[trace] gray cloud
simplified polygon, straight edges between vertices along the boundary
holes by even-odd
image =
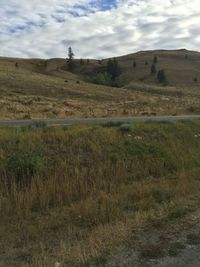
[[[0,27],[0,34],[1,56],[8,56],[31,57],[66,57],[67,51],[67,47],[71,45],[77,57],[92,57],[99,58],[120,55],[146,49],[168,49],[185,48],[195,50],[199,50],[200,44],[200,30],[199,26],[200,14],[199,0],[135,0],[118,0],[116,7],[102,11],[95,7],[89,5],[90,0],[45,0],[41,1],[37,0],[1,0],[1,5],[0,16],[1,20]]]

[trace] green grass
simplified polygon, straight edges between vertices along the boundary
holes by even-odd
[[[120,125],[96,126],[52,127],[33,127],[10,129],[0,128],[0,252],[0,266],[10,266],[17,264],[24,267],[28,262],[32,266],[37,267],[53,265],[56,261],[61,262],[63,266],[77,267],[84,266],[104,266],[116,247],[127,241],[133,228],[137,229],[146,224],[151,224],[154,220],[161,221],[176,221],[189,213],[188,204],[192,205],[191,195],[195,201],[198,197],[200,186],[200,140],[194,136],[200,132],[200,121],[192,122],[178,122],[173,124],[159,123],[136,123],[129,125],[132,131],[121,131]],[[152,248],[150,252],[144,252],[145,257],[155,257],[154,253],[156,249]]]

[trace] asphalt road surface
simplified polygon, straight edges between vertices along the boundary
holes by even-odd
[[[91,124],[102,124],[108,122],[118,122],[116,121],[124,122],[145,121],[167,121],[171,122],[175,121],[186,120],[200,119],[200,115],[182,115],[178,116],[152,116],[154,117],[149,116],[145,116],[125,117],[113,117],[107,118],[109,117],[101,118],[83,118],[63,119],[54,119],[34,120],[0,120],[0,127],[22,127],[34,125],[36,123],[44,122],[47,126],[66,125],[70,125]]]

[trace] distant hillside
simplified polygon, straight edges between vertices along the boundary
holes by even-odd
[[[67,68],[66,59],[61,59],[57,58],[48,60],[36,59],[0,58],[0,118],[54,118],[116,116],[139,115],[146,114],[153,115],[200,113],[200,53],[185,50],[169,51],[160,50],[158,51],[142,51],[137,53],[119,57],[117,59],[121,69],[121,74],[117,81],[118,88],[96,84],[95,77],[102,73],[106,73],[106,67],[109,59],[99,60],[75,59],[76,67],[74,73],[69,72]],[[168,80],[168,86],[159,85],[156,79],[156,75],[151,75],[150,70],[155,56],[157,58],[156,69],[159,70],[164,69]],[[136,66],[133,65],[134,61]]]
[[[133,54],[117,57],[122,73],[120,77],[120,80],[123,86],[133,82],[140,82],[148,84],[156,83],[156,75],[151,75],[151,67],[154,62],[154,58],[157,57],[156,70],[158,71],[164,68],[169,85],[176,86],[200,86],[200,52],[190,51],[183,49],[179,50],[165,50],[145,51],[141,51]],[[61,77],[66,77],[66,71],[67,71],[66,60],[57,58],[48,60],[36,59],[23,59],[3,58],[2,60],[6,62],[6,64],[11,65],[16,61],[21,68],[35,72],[45,74]],[[76,65],[75,74],[79,76],[80,74],[82,79],[86,77],[92,77],[99,73],[105,73],[108,59],[98,60],[91,60],[83,59],[82,65],[80,59],[75,59]],[[136,66],[133,66],[134,62]],[[70,76],[69,72],[67,76]],[[197,81],[193,80],[197,79]]]
[[[144,51],[119,57],[117,59],[121,67],[122,73],[120,78],[124,86],[125,85],[131,82],[156,83],[156,75],[151,75],[151,67],[154,62],[154,57],[158,58],[157,59],[157,63],[155,64],[157,72],[158,71],[164,68],[169,84],[175,86],[183,85],[188,86],[200,86],[200,53],[183,49],[179,50],[170,50]],[[107,64],[108,59],[100,61],[92,61],[90,65],[85,64],[84,66],[79,67],[77,71],[84,74],[90,74],[99,72],[104,71]],[[198,81],[193,81],[196,77]],[[135,63],[135,67],[132,65]]]

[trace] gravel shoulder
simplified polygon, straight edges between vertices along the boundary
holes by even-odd
[[[157,227],[155,226],[151,228],[141,230],[135,237],[131,237],[129,242],[125,245],[117,249],[116,253],[112,256],[112,260],[105,266],[114,267],[191,267],[200,267],[200,210],[198,209],[186,218],[178,222],[173,222],[163,227]]]
[[[190,267],[188,266],[199,267],[200,265],[200,245],[195,246],[195,245],[187,247],[178,257],[167,257],[162,260],[157,264],[154,266],[159,267]]]

